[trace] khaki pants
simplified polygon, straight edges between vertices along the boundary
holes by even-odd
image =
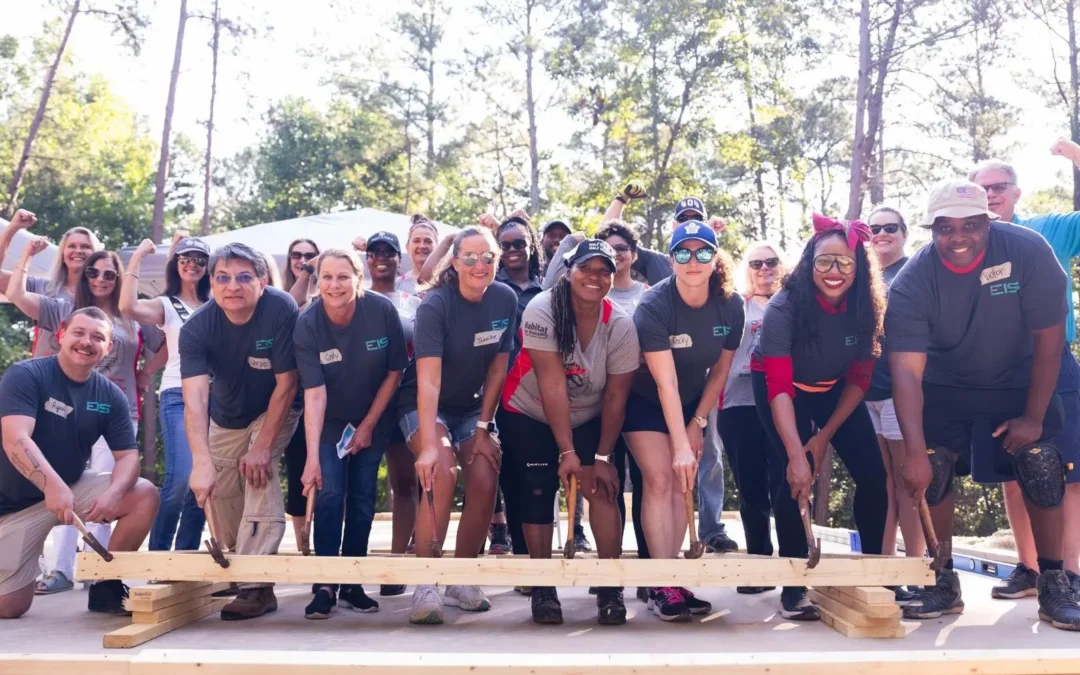
[[[226,429],[211,422],[209,432],[209,450],[216,472],[216,481],[213,496],[212,514],[215,533],[220,539],[220,546],[242,555],[276,554],[285,532],[285,514],[279,474],[280,457],[299,423],[302,412],[293,410],[288,413],[280,430],[271,445],[270,478],[265,488],[256,489],[248,485],[239,470],[239,463],[259,435],[266,418],[265,413],[243,429]]]

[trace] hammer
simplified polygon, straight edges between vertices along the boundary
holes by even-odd
[[[210,531],[210,538],[204,542],[210,554],[215,562],[223,568],[228,568],[230,564],[229,560],[225,558],[214,532],[214,521],[211,509],[211,500],[207,499],[203,507],[206,518],[207,525]]]
[[[114,558],[112,554],[101,544],[93,534],[89,532],[84,523],[76,513],[72,512],[73,523],[77,530],[81,533],[83,541],[94,551],[107,562],[111,562]]]
[[[810,517],[810,510],[809,497],[805,495],[800,495],[799,500],[799,507],[808,547],[807,569],[813,569],[819,564],[821,555],[820,542],[814,535],[812,528]]]
[[[571,474],[569,478],[569,485],[567,497],[568,513],[568,529],[567,538],[564,547],[563,554],[566,559],[573,559],[575,554],[574,529],[574,523],[576,511],[577,479],[575,475]]]
[[[307,497],[305,519],[301,529],[301,554],[308,557],[311,553],[310,542],[311,529],[315,505],[316,489],[313,485]]]
[[[927,546],[932,558],[930,565],[931,569],[936,571],[944,568],[946,562],[944,552],[936,536],[931,516],[925,496],[921,496],[917,505]]]
[[[690,544],[689,548],[683,556],[687,559],[696,559],[701,558],[705,550],[705,546],[702,542],[698,540],[696,529],[693,499],[693,489],[685,491],[685,507],[690,539]]]
[[[433,489],[425,491],[427,504],[432,527],[432,537],[430,545],[430,552],[432,557],[437,558],[441,558],[443,553],[441,546],[438,540],[437,523],[435,512],[433,493]]]

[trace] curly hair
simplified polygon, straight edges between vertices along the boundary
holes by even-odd
[[[449,287],[457,289],[459,284],[458,274],[453,265],[453,259],[458,256],[463,241],[468,238],[478,236],[486,238],[493,253],[499,248],[492,233],[486,228],[475,226],[471,226],[462,229],[454,237],[450,254],[441,261],[430,283],[425,287],[417,289],[421,291],[441,287]]]
[[[524,219],[517,217],[511,217],[501,222],[495,233],[496,243],[502,233],[514,227],[519,227],[525,231],[525,237],[528,244],[528,272],[530,280],[540,280],[543,266],[543,250],[536,230]]]
[[[847,295],[848,309],[855,314],[858,344],[869,348],[862,352],[865,357],[879,357],[881,352],[880,342],[882,337],[885,306],[884,288],[876,256],[869,255],[865,246],[856,244],[855,252],[855,280]],[[813,279],[815,250],[817,243],[829,237],[838,237],[846,241],[846,232],[839,230],[831,230],[810,238],[805,247],[794,269],[784,278],[783,288],[790,293],[795,306],[795,325],[799,326],[811,349],[816,349],[820,334],[820,312],[816,311],[817,302],[816,295],[817,290]]]
[[[630,247],[632,253],[636,253],[638,249],[638,240],[635,234],[621,220],[613,219],[604,222],[603,226],[595,234],[595,238],[606,241],[610,236],[618,236],[625,240]]]
[[[729,253],[717,247],[714,262],[714,272],[709,281],[710,292],[723,300],[727,300],[735,293],[734,284],[734,263]]]

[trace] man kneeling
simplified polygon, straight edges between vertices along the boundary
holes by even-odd
[[[139,477],[139,459],[127,399],[117,385],[93,370],[111,350],[112,322],[100,309],[90,307],[74,311],[58,335],[61,350],[54,356],[23,361],[8,368],[0,382],[0,417],[4,453],[0,455],[0,618],[17,618],[29,610],[33,597],[33,585],[46,538],[54,526],[73,523],[73,514],[88,522],[117,523],[108,544],[111,551],[136,551],[147,536],[156,514],[158,499],[156,487]],[[128,589],[120,580],[105,580],[90,586],[88,610],[123,616]],[[103,436],[113,453],[116,464],[111,474],[83,473],[94,443]]]

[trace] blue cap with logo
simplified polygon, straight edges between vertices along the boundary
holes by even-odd
[[[678,202],[675,209],[675,220],[678,220],[686,212],[691,211],[700,215],[700,220],[704,220],[707,215],[703,202],[699,198],[693,197],[687,197]]]
[[[614,249],[604,241],[596,239],[584,239],[572,250],[564,255],[565,264],[568,268],[585,262],[590,259],[597,257],[603,258],[614,272],[616,266]]]
[[[678,246],[687,241],[692,240],[700,241],[706,244],[712,248],[717,248],[717,242],[715,234],[711,227],[708,226],[700,221],[693,220],[679,224],[673,231],[669,247],[669,252],[674,251]]]

